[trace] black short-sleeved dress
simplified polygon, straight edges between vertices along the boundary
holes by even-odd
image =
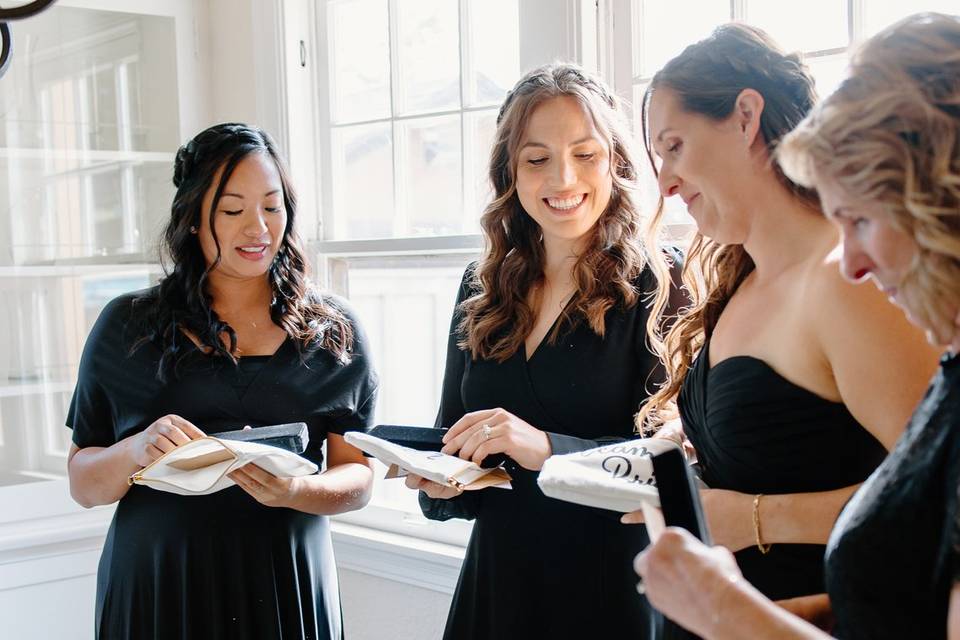
[[[126,639],[338,639],[343,636],[338,585],[327,518],[288,509],[262,506],[237,486],[206,496],[181,496],[134,484],[119,502],[105,542],[98,571],[96,606],[96,634],[101,640]],[[129,354],[136,337],[131,321],[134,297],[152,294],[148,291],[116,298],[104,309],[87,340],[67,421],[77,447],[107,447],[140,431],[165,414],[178,414],[207,432],[298,421],[307,422],[311,441],[304,457],[322,463],[321,446],[327,434],[367,428],[373,414],[377,381],[369,360],[364,334],[343,301],[331,301],[348,315],[356,335],[351,363],[343,364],[323,349],[301,358],[295,344],[288,338],[273,356],[241,358],[239,367],[191,347],[180,364],[178,376],[164,384],[156,379],[160,347],[148,342]]]
[[[939,370],[906,430],[887,459],[848,502],[827,545],[826,566],[827,585],[837,624],[835,635],[845,640],[946,639],[950,592],[960,580],[960,400],[960,356],[944,356]]]
[[[646,601],[637,594],[632,560],[649,542],[643,526],[619,524],[619,514],[546,498],[537,485],[537,474],[510,463],[506,466],[513,479],[513,490],[491,488],[446,500],[431,500],[421,493],[421,505],[427,517],[440,520],[452,518],[476,519],[444,634],[446,640],[519,639],[549,638],[553,640],[619,637],[625,632],[635,639],[651,638],[653,620]],[[647,305],[639,304],[630,309],[614,308],[606,314],[606,337],[598,337],[583,320],[552,345],[545,339],[528,361],[523,347],[504,363],[473,359],[457,346],[460,312],[455,312],[451,329],[437,427],[449,427],[466,413],[499,406],[547,433],[555,455],[588,449],[607,441],[634,438],[634,414],[663,377],[658,361],[646,346]],[[649,292],[656,288],[651,272],[645,271],[636,283],[640,291]],[[458,295],[457,306],[470,294],[471,267],[467,270]]]

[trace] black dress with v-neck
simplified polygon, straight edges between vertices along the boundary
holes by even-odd
[[[106,539],[98,571],[96,605],[96,636],[101,639],[338,639],[342,637],[340,598],[327,518],[288,509],[262,506],[237,486],[206,496],[181,496],[134,484],[119,502]],[[104,309],[87,339],[67,423],[78,447],[107,447],[142,430],[167,413],[182,416],[207,432],[298,421],[307,422],[311,442],[304,456],[321,465],[321,447],[327,434],[367,428],[372,419],[377,381],[369,360],[364,334],[343,301],[333,301],[351,320],[356,336],[351,363],[343,364],[323,350],[302,357],[288,338],[271,357],[240,359],[239,367],[190,346],[179,367],[179,375],[164,384],[155,379],[161,349],[149,342],[130,352],[136,336],[131,324],[134,297],[148,295],[150,291],[118,297]]]
[[[749,356],[732,356],[710,367],[708,341],[690,368],[679,393],[678,404],[685,433],[697,451],[703,479],[708,487],[750,494],[787,494],[834,490],[863,482],[885,458],[886,450],[851,414],[844,404],[828,400],[788,380],[762,360]],[[774,544],[766,555],[753,545],[734,554],[745,577],[767,597],[776,600],[825,592],[823,544]]]
[[[421,493],[421,505],[427,517],[435,519],[476,519],[445,630],[446,640],[519,639],[550,638],[554,640],[617,637],[625,633],[636,639],[653,637],[651,626],[659,623],[635,588],[637,579],[632,567],[633,557],[649,543],[643,526],[620,524],[619,514],[546,498],[536,483],[537,474],[508,461],[513,490],[490,488],[446,500],[431,500]],[[605,337],[597,336],[583,319],[552,344],[545,339],[528,360],[523,348],[502,364],[491,360],[475,360],[457,346],[460,313],[455,311],[449,339],[441,402],[436,427],[449,427],[466,413],[499,406],[547,433],[555,455],[588,449],[607,441],[634,438],[634,414],[662,378],[662,368],[646,344],[646,324],[649,311],[643,303],[629,309],[615,308],[607,312]],[[640,292],[650,292],[656,287],[651,272],[645,271],[636,284]],[[457,307],[470,294],[471,267],[467,270],[457,298]]]

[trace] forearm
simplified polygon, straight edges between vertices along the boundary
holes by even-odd
[[[813,625],[787,611],[768,599],[743,579],[739,579],[730,589],[723,599],[722,606],[716,616],[712,627],[706,636],[709,640],[740,640],[748,636],[754,640],[827,640],[831,637]]]
[[[364,463],[351,462],[333,466],[321,474],[296,478],[297,489],[285,505],[289,508],[317,515],[332,515],[360,509],[368,503],[371,495],[373,476],[370,466]]]
[[[854,485],[835,490],[820,492],[774,495],[764,495],[759,504],[759,511],[763,543],[802,544],[825,544],[843,506],[860,485]],[[751,521],[753,503],[751,497]]]
[[[68,471],[71,495],[76,502],[86,508],[113,503],[121,499],[129,489],[128,477],[141,468],[134,460],[129,451],[129,439],[125,439],[109,447],[87,447],[76,451],[70,458],[68,464]]]

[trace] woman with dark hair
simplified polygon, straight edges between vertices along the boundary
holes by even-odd
[[[960,18],[925,13],[906,19],[873,36],[853,55],[848,78],[785,139],[777,154],[789,176],[818,191],[827,216],[842,231],[843,243],[842,274],[852,282],[872,280],[876,287],[860,286],[889,296],[944,354],[937,374],[893,451],[846,505],[826,548],[827,586],[835,624],[831,634],[843,639],[960,639],[960,365],[957,354],[960,343]],[[706,547],[681,530],[668,528],[655,545],[636,560],[647,594],[660,609],[695,632],[709,639],[822,640],[829,636],[767,600],[744,580],[728,550]],[[877,364],[890,376],[901,363],[891,361]]]
[[[686,258],[684,280],[692,295],[692,305],[677,321],[666,338],[664,358],[669,379],[640,413],[646,425],[654,427],[678,407],[684,434],[694,446],[707,489],[702,494],[709,525],[716,542],[735,552],[744,577],[767,596],[796,607],[820,604],[825,590],[822,560],[826,540],[843,504],[893,447],[937,363],[937,354],[880,292],[846,283],[836,269],[838,233],[821,212],[816,194],[785,177],[772,151],[814,106],[813,80],[797,55],[785,55],[761,29],[729,23],[671,60],[652,79],[643,102],[644,138],[650,154],[659,158],[658,179],[663,197],[680,196],[698,228]]]
[[[651,308],[651,297],[663,308],[672,292],[667,258],[654,240],[642,242],[642,220],[636,204],[637,170],[623,108],[604,84],[573,65],[559,64],[532,70],[514,87],[501,108],[489,174],[496,195],[480,219],[487,246],[481,261],[467,269],[460,288],[449,339],[438,426],[447,428],[445,451],[478,462],[490,454],[507,453],[513,490],[489,489],[464,495],[412,475],[407,485],[422,490],[421,506],[432,519],[476,519],[445,633],[447,640],[495,638],[565,638],[612,637],[627,629],[639,629],[644,638],[654,618],[633,592],[628,560],[647,543],[643,533],[619,523],[615,514],[549,499],[537,488],[536,477],[547,457],[634,437],[634,415],[659,380],[658,362],[647,341],[648,327],[656,338],[658,318]]]
[[[97,585],[96,630],[97,638],[296,638],[339,639],[342,635],[340,604],[327,515],[362,508],[368,499],[373,473],[361,453],[343,441],[345,431],[366,428],[372,419],[377,384],[361,328],[343,301],[315,291],[307,279],[305,262],[295,230],[296,198],[272,139],[263,131],[240,124],[220,124],[203,131],[176,153],[174,181],[177,190],[162,244],[171,268],[157,287],[116,298],[106,306],[87,339],[67,423],[74,431],[68,466],[72,496],[85,507],[119,502],[101,556]],[[186,497],[127,483],[127,477],[172,449],[208,432],[299,421],[307,422],[310,438],[305,457],[321,465],[323,441],[327,444],[326,472],[299,478],[276,477],[251,463],[230,475],[238,485],[209,495]]]

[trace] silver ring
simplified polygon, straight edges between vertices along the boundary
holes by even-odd
[[[484,424],[482,427],[482,432],[485,440],[490,440],[492,433],[492,427],[488,424]]]

